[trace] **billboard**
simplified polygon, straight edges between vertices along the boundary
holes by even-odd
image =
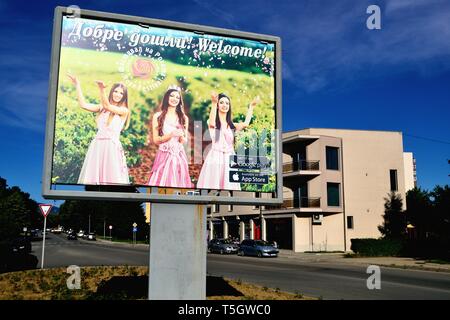
[[[55,18],[44,171],[44,195],[51,193],[51,185],[92,185],[179,188],[185,189],[262,192],[278,196],[280,185],[280,133],[281,126],[280,45],[280,38],[207,27],[83,10],[80,15],[70,15],[65,8],[58,7],[55,12]]]

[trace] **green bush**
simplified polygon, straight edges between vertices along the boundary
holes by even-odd
[[[365,239],[351,239],[351,250],[358,255],[363,256],[395,256],[399,255],[403,248],[403,243],[401,240],[381,239],[374,239],[369,238]]]

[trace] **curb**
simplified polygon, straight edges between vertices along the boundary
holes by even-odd
[[[147,244],[136,244],[134,245],[129,243],[115,242],[101,239],[97,239],[97,240],[93,242],[102,245],[115,246],[119,246],[133,248],[147,248],[150,246]],[[92,241],[90,241],[83,239],[79,239],[82,241],[88,243],[92,243]]]

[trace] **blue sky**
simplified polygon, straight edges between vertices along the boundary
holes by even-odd
[[[404,135],[404,150],[413,152],[417,160],[418,185],[429,190],[437,184],[449,184],[450,165],[446,164],[450,156],[450,4],[449,0],[333,1],[312,0],[282,1],[205,1],[201,0],[179,1],[51,1],[16,1],[0,1],[0,27],[2,39],[0,43],[0,149],[0,176],[6,178],[10,186],[17,185],[38,201],[44,201],[41,196],[41,182],[53,12],[55,5],[77,5],[82,8],[184,22],[280,36],[283,48],[283,130],[311,127],[402,131]],[[382,30],[368,30],[366,26],[366,8],[372,4],[380,5],[382,14]]]

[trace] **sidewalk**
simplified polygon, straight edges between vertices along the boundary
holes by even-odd
[[[425,260],[411,258],[399,257],[362,257],[360,258],[342,258],[340,262],[349,264],[370,265],[375,265],[387,267],[418,270],[429,271],[443,272],[450,273],[450,264],[441,264],[428,262]]]
[[[97,244],[105,245],[118,246],[133,248],[147,248],[150,246],[147,244],[135,244],[123,242],[116,242],[108,240],[100,239],[102,238],[97,238],[96,240]],[[80,240],[88,242],[90,242],[90,241],[82,239],[80,239]]]
[[[345,253],[336,253],[332,252],[328,253],[321,252],[316,253],[294,252],[290,250],[279,249],[279,257],[283,258],[294,259],[299,260],[305,262],[319,262],[324,261],[329,262],[338,260],[343,259],[343,254]]]
[[[433,263],[418,259],[401,257],[365,257],[345,258],[343,253],[309,253],[299,252],[297,253],[290,250],[280,250],[279,255],[282,258],[295,259],[302,262],[308,263],[321,262],[341,264],[365,265],[366,266],[373,265],[396,268],[407,269],[442,272],[446,272],[450,273],[450,264],[443,264]]]

